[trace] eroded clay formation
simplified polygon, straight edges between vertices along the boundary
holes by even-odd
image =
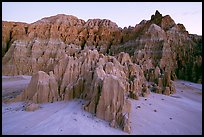
[[[122,29],[117,26],[117,24],[109,20],[91,19],[86,22],[73,16],[60,14],[55,16],[44,18],[36,22],[31,24],[2,21],[2,72],[3,75],[33,75],[31,81],[26,89],[12,101],[30,101],[35,104],[27,107],[28,111],[38,108],[37,104],[41,103],[68,100],[79,98],[86,100],[84,107],[85,110],[96,115],[96,116],[110,122],[111,127],[120,127],[125,131],[130,133],[131,129],[130,124],[130,118],[131,104],[129,98],[135,99],[139,99],[139,96],[147,96],[150,91],[167,95],[176,92],[173,82],[176,78],[184,79],[196,82],[202,82],[202,37],[188,33],[182,24],[175,24],[174,20],[168,15],[163,17],[157,10],[154,16],[153,14],[150,20],[144,20],[135,26]]]

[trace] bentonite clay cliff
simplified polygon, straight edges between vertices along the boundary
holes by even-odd
[[[15,22],[2,21],[2,75],[33,75],[31,81],[26,89],[13,100],[16,101],[30,101],[37,103],[51,102],[79,98],[86,100],[84,107],[85,110],[96,115],[96,116],[110,122],[111,127],[120,127],[127,132],[131,132],[130,119],[131,104],[129,98],[139,99],[139,96],[147,96],[151,91],[168,95],[176,92],[173,82],[176,78],[202,83],[202,36],[194,35],[188,33],[183,24],[176,24],[169,15],[163,16],[157,11],[152,15],[150,20],[144,20],[135,26],[122,29],[117,26],[117,24],[105,19],[91,19],[86,22],[73,16],[61,14],[55,16],[44,18],[34,23],[30,24]]]

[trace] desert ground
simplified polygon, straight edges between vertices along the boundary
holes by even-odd
[[[40,104],[40,109],[30,112],[24,111],[24,102],[8,103],[7,99],[14,97],[22,92],[28,84],[31,79],[31,76],[2,76],[2,135],[24,135],[29,134],[36,135],[43,134],[62,135],[66,134],[79,135],[100,135],[98,134],[107,135],[120,135],[129,134],[119,129],[111,128],[106,121],[96,118],[94,115],[83,110],[84,100],[79,99],[75,99],[71,101],[64,101]],[[152,93],[146,97],[140,97],[139,100],[131,100],[132,104],[131,121],[131,134],[134,135],[168,135],[176,134],[183,135],[202,135],[202,84],[198,84],[181,80],[174,81],[176,88],[176,93],[172,95],[168,96],[160,94]]]

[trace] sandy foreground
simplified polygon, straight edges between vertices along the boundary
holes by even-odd
[[[132,104],[131,120],[132,134],[140,134],[144,135],[149,134],[155,135],[156,134],[180,134],[184,135],[193,134],[197,135],[202,134],[202,85],[180,80],[176,80],[175,84],[177,92],[175,94],[168,96],[152,93],[146,98],[142,97],[138,100],[131,100]],[[33,112],[27,112],[23,110],[24,102],[10,103],[2,102],[2,135],[15,134],[33,134],[37,135],[42,134],[53,134],[57,135],[61,134],[88,135],[100,135],[98,134],[107,135],[121,135],[128,134],[121,130],[112,128],[109,126],[108,122],[97,118],[93,115],[83,110],[82,107],[85,101],[78,99],[70,101],[64,101],[40,104],[40,109]],[[2,76],[2,100],[16,96],[27,86],[32,76],[16,76],[14,77]]]

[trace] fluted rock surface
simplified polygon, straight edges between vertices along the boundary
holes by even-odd
[[[117,54],[123,51],[129,53],[132,57],[132,61],[137,64],[141,65],[144,72],[145,76],[148,81],[155,82],[158,86],[158,80],[163,81],[160,85],[162,89],[162,94],[169,86],[171,94],[175,92],[174,88],[170,88],[172,83],[171,80],[175,80],[177,78],[191,81],[196,82],[202,82],[202,62],[202,36],[193,35],[188,33],[185,28],[183,24],[176,24],[172,18],[168,15],[164,16],[157,11],[156,11],[155,15],[152,15],[151,19],[147,21],[143,21],[139,24],[132,28],[128,28],[129,32],[129,41],[121,43],[116,46],[112,46],[111,50],[113,54]],[[154,75],[154,71],[158,71],[158,67],[160,70],[160,74]]]
[[[96,114],[96,116],[110,122],[111,127],[121,127],[125,131],[130,133],[131,129],[130,124],[129,114],[131,110],[131,104],[128,98],[129,97],[136,99],[149,93],[146,87],[146,80],[144,76],[143,72],[139,66],[132,63],[130,58],[127,53],[120,53],[117,57],[109,56],[104,56],[103,54],[99,54],[97,50],[91,50],[85,49],[80,52],[76,57],[64,55],[55,66],[53,70],[48,74],[42,71],[39,71],[33,75],[31,81],[25,91],[15,98],[14,101],[31,101],[35,103],[54,102],[54,101],[69,100],[76,98],[81,98],[86,100],[87,102],[84,106],[85,110],[91,113]]]
[[[147,96],[151,91],[162,94],[169,95],[176,92],[173,82],[176,78],[202,83],[202,36],[194,35],[187,32],[183,24],[176,24],[169,15],[163,16],[157,10],[154,16],[153,14],[150,20],[144,20],[133,27],[130,26],[123,29],[119,28],[116,23],[106,19],[90,19],[86,22],[74,16],[61,14],[54,16],[44,18],[31,24],[2,21],[2,75],[33,75],[31,81],[25,91],[14,99],[14,101],[30,101],[34,103],[55,102],[53,101],[70,100],[76,98],[81,98],[86,100],[86,104],[84,104],[84,109],[102,119],[109,121],[112,127],[120,127],[125,131],[130,133],[131,131],[129,114],[131,110],[131,104],[128,98],[137,99],[141,96]],[[31,110],[35,109],[35,105],[31,106]],[[150,86],[148,82],[152,83]]]
[[[61,14],[60,15],[44,18],[36,22],[31,24],[2,22],[3,26],[3,41],[2,39],[3,47],[2,53],[3,59],[3,75],[12,75],[31,74],[35,73],[40,70],[47,72],[53,69],[55,64],[59,59],[64,52],[69,55],[74,55],[82,50],[87,47],[91,49],[95,48],[102,53],[108,53],[111,45],[119,42],[120,38],[120,31],[116,24],[108,20],[95,19],[91,19],[86,22],[73,16]]]
[[[158,66],[162,71],[162,75],[165,70],[171,75],[171,79],[179,78],[196,82],[202,82],[202,55],[202,37],[200,36],[188,34],[183,24],[176,24],[172,18],[169,15],[163,16],[157,10],[154,16],[153,14],[150,20],[144,20],[142,21],[134,27],[130,27],[122,29],[118,27],[116,23],[110,21],[105,19],[90,19],[86,22],[74,16],[61,14],[54,16],[44,18],[31,24],[16,22],[10,22],[2,21],[2,37],[3,75],[10,75],[33,74],[40,70],[48,72],[53,69],[57,61],[59,61],[61,53],[65,52],[67,55],[71,55],[73,56],[85,48],[95,49],[104,54],[116,55],[121,52],[128,52],[132,58],[134,63],[144,66],[144,70],[147,75],[151,75],[150,68],[154,69]],[[165,65],[167,59],[169,63]],[[140,57],[140,61],[136,59]],[[166,69],[168,66],[169,70]],[[148,76],[145,78],[149,79]]]

